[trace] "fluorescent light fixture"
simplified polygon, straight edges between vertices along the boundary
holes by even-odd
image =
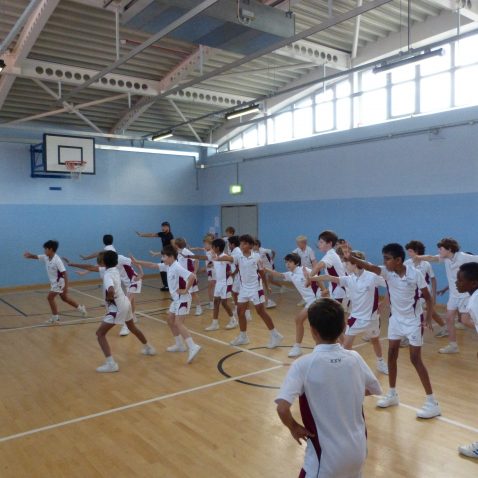
[[[6,65],[3,59],[0,59],[0,73],[5,69]]]
[[[226,114],[225,116],[226,120],[230,120],[236,118],[246,115],[247,115],[260,112],[260,110],[259,105],[255,104],[248,107],[237,110]]]
[[[159,141],[173,136],[173,132],[174,131],[171,130],[152,136],[152,141]]]
[[[243,190],[243,189],[242,185],[238,184],[234,184],[229,186],[229,192],[231,195],[235,195],[242,194]]]
[[[444,55],[444,48],[440,48],[432,51],[426,51],[422,53],[399,60],[390,62],[390,63],[385,62],[373,68],[373,73],[378,73],[386,71],[408,64],[421,61],[432,57]]]

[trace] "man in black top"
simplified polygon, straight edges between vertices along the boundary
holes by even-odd
[[[137,235],[141,237],[157,237],[161,238],[162,242],[162,248],[164,249],[165,246],[170,245],[173,238],[173,235],[171,231],[169,222],[165,221],[166,222],[162,222],[161,227],[162,228],[161,232],[155,233],[145,233],[137,232]],[[161,276],[163,284],[162,291],[169,291],[167,279],[167,272],[161,272]]]

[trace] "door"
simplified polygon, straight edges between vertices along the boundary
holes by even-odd
[[[258,211],[256,205],[241,205],[237,206],[221,206],[221,235],[224,234],[225,227],[232,226],[236,229],[236,235],[249,234],[254,237],[258,237]]]

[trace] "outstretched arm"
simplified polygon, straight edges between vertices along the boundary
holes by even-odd
[[[154,262],[139,260],[135,258],[135,257],[131,255],[130,257],[134,265],[141,266],[152,269],[157,269],[159,268],[159,264]]]
[[[86,264],[74,263],[70,262],[68,258],[64,257],[62,258],[68,266],[76,268],[85,270],[91,272],[99,272],[99,266],[90,264]]]
[[[83,260],[87,260],[94,259],[98,257],[99,252],[95,252],[88,255],[80,255],[80,256]]]
[[[416,255],[413,260],[416,261],[422,261],[435,262],[439,262],[439,256],[431,255]]]
[[[27,251],[25,253],[24,251],[23,257],[27,259],[33,259],[38,260],[38,255],[33,254]]]
[[[158,233],[143,233],[136,231],[136,234],[140,237],[150,238],[159,237]]]
[[[317,275],[310,278],[310,281],[317,282],[320,284],[323,282],[332,282],[336,284],[340,284],[340,280],[339,277],[323,274],[321,275]]]
[[[382,270],[379,266],[375,265],[363,260],[359,259],[351,254],[347,251],[345,251],[344,254],[345,259],[351,263],[356,265],[361,268],[374,273],[377,275],[381,275],[382,274]]]
[[[284,274],[275,270],[267,268],[263,269],[269,274],[280,279],[284,279]]]

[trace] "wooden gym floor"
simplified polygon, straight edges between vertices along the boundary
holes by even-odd
[[[149,358],[140,354],[140,345],[134,336],[119,337],[117,327],[110,332],[109,339],[121,372],[113,374],[97,374],[94,369],[104,360],[96,341],[95,331],[102,316],[101,290],[98,285],[71,285],[71,296],[87,307],[90,319],[81,319],[77,312],[62,304],[62,325],[42,326],[49,314],[45,290],[0,292],[0,478],[72,477],[239,478],[297,477],[304,453],[277,418],[273,401],[289,364],[287,347],[271,350],[264,348],[268,340],[267,331],[256,315],[249,325],[250,344],[246,349],[227,345],[238,330],[209,332],[202,331],[210,322],[212,311],[206,310],[201,317],[190,316],[187,322],[202,350],[191,365],[186,364],[186,354],[170,354],[164,349],[173,342],[164,321],[170,295],[159,291],[160,280],[148,278],[138,301],[139,325],[159,354]],[[459,457],[457,445],[478,440],[478,369],[476,332],[458,331],[460,355],[442,356],[436,351],[448,339],[437,339],[427,330],[424,357],[444,416],[428,422],[415,419],[415,409],[422,405],[424,393],[408,358],[408,349],[401,349],[398,388],[401,406],[377,411],[374,396],[365,400],[369,453],[364,472],[364,477],[409,478],[469,478],[478,476],[478,460]],[[284,345],[290,346],[294,340],[294,314],[298,311],[296,291],[273,295],[280,307],[269,310],[278,328],[285,336]],[[355,346],[374,370],[375,363],[371,346],[357,338]],[[379,374],[383,389],[387,390],[387,377]],[[313,346],[307,330],[305,346]],[[221,311],[221,326],[227,320]],[[203,289],[201,296],[204,302],[207,296]]]

